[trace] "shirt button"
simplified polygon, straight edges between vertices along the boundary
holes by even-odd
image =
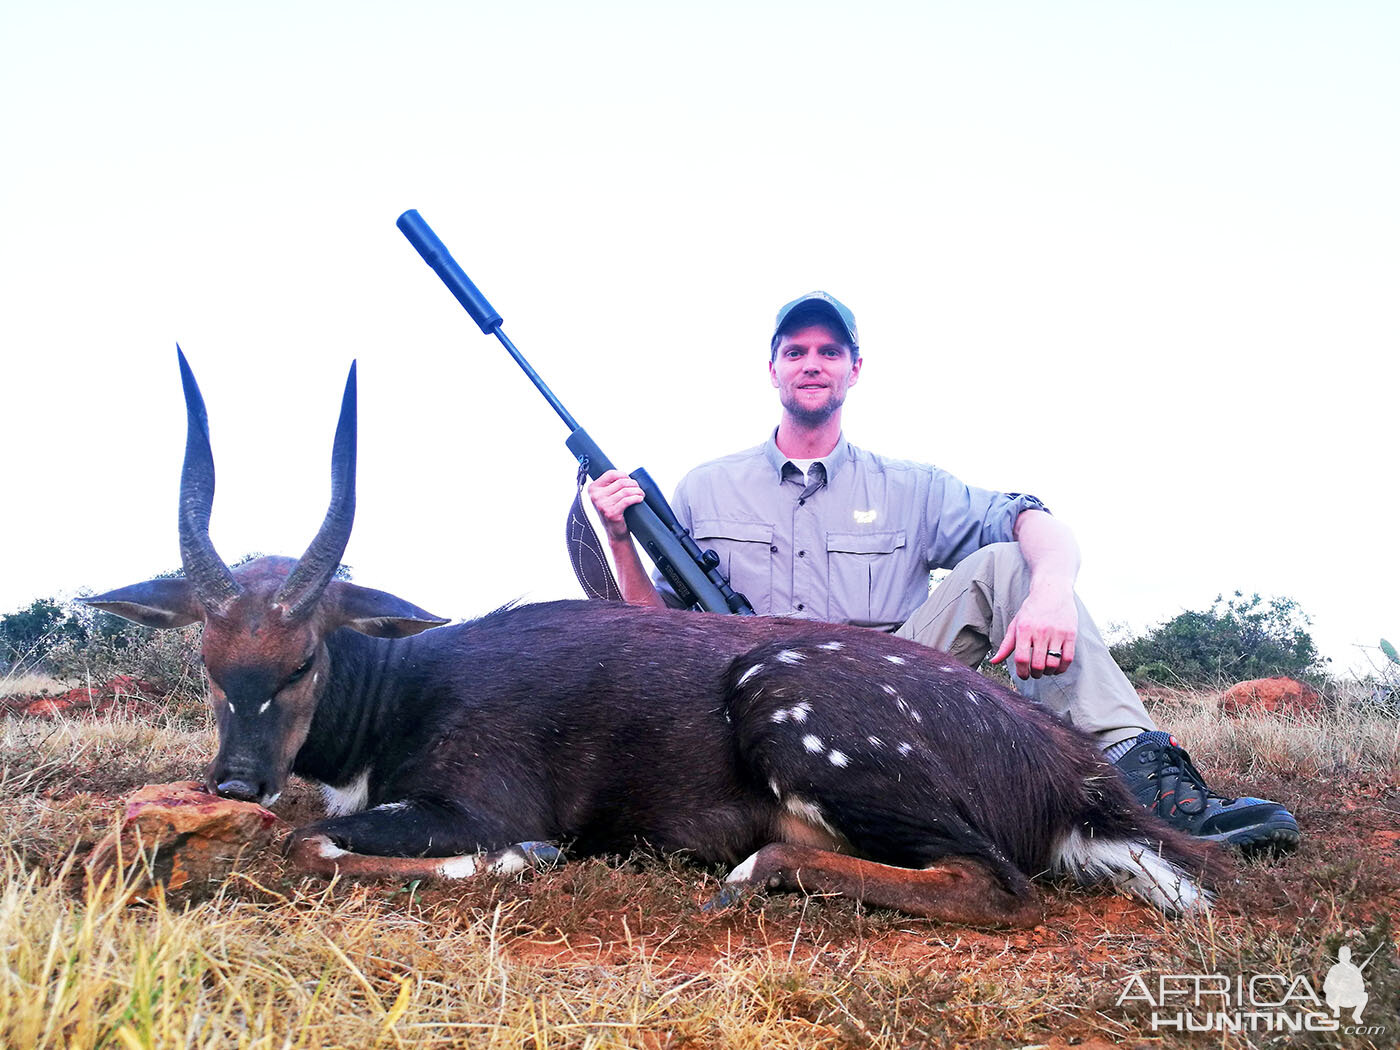
[[[800,498],[798,501],[799,506],[801,506],[805,505],[805,498]]]
[[[802,611],[805,609],[805,605],[801,603],[796,606],[797,611]]]
[[[806,552],[804,551],[806,550],[802,550],[798,552],[798,556],[801,557],[805,557]]]
[[[778,545],[772,545],[769,550],[773,553],[778,553]]]

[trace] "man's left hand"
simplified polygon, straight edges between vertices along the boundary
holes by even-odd
[[[1001,645],[991,662],[996,665],[1014,652],[1015,673],[1021,680],[1064,673],[1073,662],[1078,618],[1073,592],[1070,587],[1038,589],[1032,590],[1009,625]]]

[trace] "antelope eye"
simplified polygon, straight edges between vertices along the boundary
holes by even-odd
[[[293,684],[303,678],[311,669],[314,662],[314,657],[308,659],[294,671],[287,679],[287,685]]]

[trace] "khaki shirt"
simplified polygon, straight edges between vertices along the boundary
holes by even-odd
[[[928,465],[886,458],[851,446],[842,436],[832,453],[812,464],[810,483],[779,450],[772,435],[765,444],[700,465],[681,480],[671,504],[702,550],[714,549],[720,557],[720,569],[761,615],[782,615],[894,630],[928,597],[930,569],[950,567],[984,545],[1012,540],[1015,520],[1024,509],[1047,509],[1034,496],[1002,493],[968,486],[947,472]],[[657,588],[668,605],[682,606],[674,592],[657,573]]]

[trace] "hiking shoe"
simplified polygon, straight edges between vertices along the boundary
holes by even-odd
[[[1133,747],[1114,762],[1137,799],[1166,823],[1193,836],[1237,848],[1246,855],[1269,852],[1279,854],[1292,853],[1302,841],[1295,818],[1280,803],[1251,797],[1225,798],[1210,790],[1187,753],[1167,731],[1144,731],[1135,738]]]

